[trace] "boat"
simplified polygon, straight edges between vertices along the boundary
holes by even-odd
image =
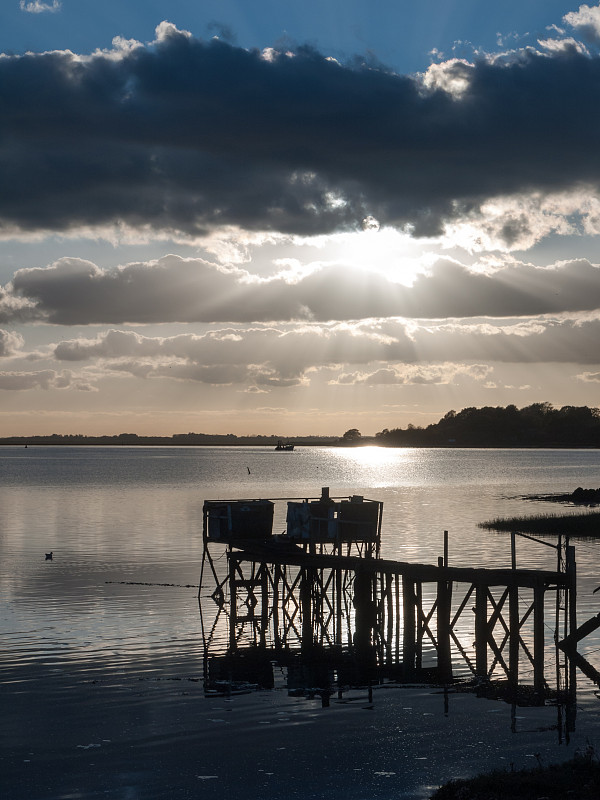
[[[281,440],[279,440],[275,448],[276,451],[283,451],[290,452],[294,450],[294,446],[296,446],[292,443],[285,443]]]

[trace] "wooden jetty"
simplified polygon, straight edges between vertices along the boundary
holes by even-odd
[[[553,571],[517,569],[515,537],[510,569],[450,566],[448,562],[448,537],[445,531],[443,552],[436,565],[396,561],[380,558],[382,503],[358,497],[332,498],[326,488],[318,498],[287,499],[287,533],[275,537],[272,532],[273,502],[267,500],[207,501],[204,506],[204,550],[200,592],[208,590],[218,610],[210,632],[204,631],[207,651],[223,614],[227,620],[229,653],[257,647],[276,660],[297,652],[306,655],[327,651],[344,653],[356,667],[357,674],[369,681],[390,678],[410,682],[428,677],[449,684],[458,673],[485,681],[500,677],[513,687],[527,684],[541,699],[551,683],[565,691],[569,685],[569,663],[564,652],[556,650],[558,641],[573,641],[576,634],[576,574],[574,549],[562,540],[557,546],[557,569]],[[215,553],[227,553],[227,566],[224,570]],[[551,682],[547,673],[548,664],[554,666]]]

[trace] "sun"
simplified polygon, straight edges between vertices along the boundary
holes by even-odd
[[[366,218],[360,230],[307,238],[297,242],[302,249],[306,248],[305,259],[312,263],[329,264],[342,264],[352,269],[380,274],[389,280],[408,287],[412,286],[418,276],[427,271],[436,257],[431,251],[433,241],[414,240],[408,233],[389,227],[379,227],[375,218]]]

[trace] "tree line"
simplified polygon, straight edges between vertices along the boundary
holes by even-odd
[[[583,406],[566,406],[555,408],[547,402],[533,404],[519,409],[514,405],[499,407],[465,408],[458,412],[451,410],[436,423],[423,428],[409,424],[407,428],[385,429],[377,433],[374,438],[375,443],[388,446],[455,447],[600,447],[600,409]],[[346,433],[356,442],[356,428]]]

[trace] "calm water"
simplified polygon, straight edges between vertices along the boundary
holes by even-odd
[[[566,510],[552,505],[522,500],[522,494],[562,492],[600,486],[600,455],[599,451],[301,448],[290,454],[263,448],[191,448],[7,447],[0,449],[0,587],[2,603],[0,630],[6,646],[0,658],[1,677],[7,683],[24,684],[39,673],[61,671],[79,681],[82,675],[106,675],[113,672],[152,675],[201,673],[202,655],[197,589],[202,551],[202,507],[205,499],[315,497],[325,485],[335,497],[359,494],[385,503],[381,553],[387,558],[435,563],[442,552],[443,530],[449,530],[451,565],[507,566],[511,563],[509,537],[480,530],[476,523],[495,517]],[[577,543],[579,621],[600,611],[600,594],[591,594],[600,583],[600,542]],[[556,557],[551,549],[523,540],[518,545],[518,566],[554,569]],[[593,659],[600,642],[596,637],[579,648]],[[276,507],[275,530],[284,528],[285,502]],[[55,557],[50,563],[43,556],[51,550]]]

